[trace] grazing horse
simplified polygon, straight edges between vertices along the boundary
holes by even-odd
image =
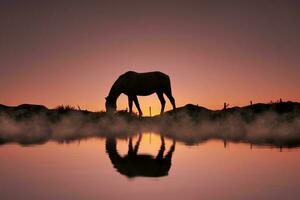
[[[143,114],[140,107],[137,96],[146,96],[151,94],[156,93],[160,101],[161,105],[161,114],[164,112],[165,104],[166,103],[163,94],[165,94],[169,99],[174,109],[176,108],[175,101],[172,95],[170,80],[169,76],[163,73],[158,71],[154,72],[138,73],[133,71],[128,71],[120,76],[115,82],[112,87],[110,91],[108,96],[106,97],[106,101],[105,105],[108,112],[112,111],[116,111],[116,102],[119,95],[123,93],[128,96],[129,108],[129,112],[132,112],[133,101],[134,102],[138,110],[140,117]]]
[[[128,154],[123,156],[120,155],[117,150],[117,142],[114,137],[110,137],[106,139],[106,151],[112,163],[114,168],[120,173],[130,178],[137,177],[156,177],[167,176],[169,171],[171,167],[171,162],[173,153],[175,149],[175,143],[176,145],[175,139],[168,152],[164,156],[165,148],[165,143],[164,138],[165,137],[161,136],[161,145],[159,151],[155,157],[151,155],[145,154],[138,154],[139,146],[143,135],[139,135],[139,137],[134,147],[133,148],[132,141],[132,137],[129,138],[128,150]]]

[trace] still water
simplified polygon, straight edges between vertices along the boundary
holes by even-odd
[[[17,144],[8,144],[0,146],[0,200],[27,199],[121,199],[247,199],[300,199],[300,164],[300,149],[282,149],[266,147],[251,146],[247,144],[225,143],[216,139],[192,146],[188,146],[180,142],[161,137],[157,134],[145,133],[141,136],[136,136],[131,139],[101,138],[94,138],[67,143],[47,142],[46,144],[29,146],[21,146]]]

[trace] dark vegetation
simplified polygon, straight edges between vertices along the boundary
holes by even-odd
[[[40,144],[52,140],[64,143],[91,137],[106,137],[110,136],[119,137],[128,137],[146,131],[152,131],[173,139],[192,145],[201,143],[211,139],[220,139],[225,141],[249,143],[255,145],[268,145],[282,148],[283,147],[291,148],[300,146],[300,103],[292,102],[283,102],[279,102],[266,104],[260,103],[242,107],[237,107],[227,108],[220,110],[210,110],[203,107],[190,104],[165,113],[161,116],[147,117],[142,117],[122,111],[112,114],[108,114],[104,112],[91,112],[70,106],[59,106],[54,109],[49,109],[42,105],[35,105],[25,104],[14,107],[0,105],[0,144],[4,144],[13,142],[25,145]]]

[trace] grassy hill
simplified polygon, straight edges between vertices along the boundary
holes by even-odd
[[[52,140],[59,142],[68,142],[90,137],[105,137],[109,136],[122,137],[126,137],[143,132],[155,132],[191,145],[196,144],[212,139],[218,139],[235,142],[241,142],[259,145],[269,145],[279,147],[296,147],[300,146],[300,103],[294,102],[280,102],[276,103],[264,104],[260,103],[242,107],[235,107],[219,110],[211,110],[200,106],[189,104],[167,112],[160,116],[148,117],[142,117],[122,111],[114,114],[109,114],[105,112],[92,112],[69,106],[60,106],[54,109],[49,109],[42,105],[23,104],[18,106],[12,106],[0,105],[0,144],[4,144],[14,142],[24,145],[40,144]]]

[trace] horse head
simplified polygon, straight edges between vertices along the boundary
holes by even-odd
[[[116,101],[113,101],[109,96],[105,98],[106,100],[105,105],[107,113],[108,112],[115,112],[116,110]]]

